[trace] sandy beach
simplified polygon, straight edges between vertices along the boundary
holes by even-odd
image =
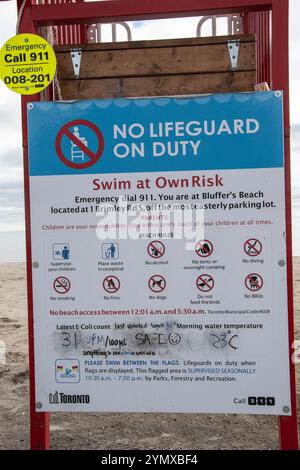
[[[105,450],[122,449],[273,449],[278,448],[278,422],[276,417],[236,415],[164,414],[75,413],[57,413],[51,415],[51,448],[56,449],[101,449]],[[0,340],[6,342],[6,364],[0,364],[0,449],[25,449],[29,447],[29,411],[28,360],[26,291],[26,272],[24,263],[0,264]],[[300,340],[300,258],[295,258],[294,267],[294,277],[296,338]],[[298,373],[297,389],[298,403],[298,415],[300,415],[300,382]]]

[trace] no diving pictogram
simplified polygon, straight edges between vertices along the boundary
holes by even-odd
[[[153,241],[148,244],[147,251],[150,257],[155,258],[159,258],[163,256],[165,252],[165,245],[160,241],[154,240],[156,241]]]
[[[204,258],[208,257],[212,254],[213,250],[213,245],[211,241],[205,239],[197,242],[195,249],[197,255]]]
[[[163,276],[159,275],[154,275],[150,277],[148,281],[148,286],[150,289],[152,291],[156,293],[162,292],[166,287],[166,281]]]
[[[244,245],[244,249],[245,253],[249,256],[254,257],[258,256],[262,251],[262,243],[257,239],[255,238],[251,238],[247,240]]]
[[[68,278],[61,276],[59,277],[58,277],[54,280],[53,285],[54,290],[59,294],[64,294],[68,292],[70,290],[71,284]]]
[[[110,293],[114,293],[118,291],[120,287],[120,280],[115,276],[107,276],[103,281],[103,287],[106,292]]]
[[[88,168],[94,165],[98,161],[102,154],[104,149],[104,139],[101,131],[95,124],[89,121],[80,119],[76,119],[65,124],[58,133],[56,139],[55,146],[57,154],[61,161],[67,166],[77,170]],[[89,148],[89,143],[84,136],[84,127],[94,134],[97,141],[97,145],[94,149]],[[64,136],[69,144],[68,151],[63,150],[63,138]],[[79,127],[80,125],[80,133],[79,131]]]
[[[208,274],[203,274],[199,276],[196,281],[196,285],[199,290],[203,292],[208,292],[212,290],[214,286],[214,281],[213,277]]]
[[[263,280],[262,276],[256,273],[252,273],[248,275],[247,275],[245,279],[245,285],[248,290],[252,291],[256,291],[260,290],[263,286]]]

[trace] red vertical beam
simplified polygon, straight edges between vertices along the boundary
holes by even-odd
[[[290,126],[289,103],[289,4],[288,0],[274,0],[272,15],[272,85],[273,89],[284,90],[284,121],[285,163],[286,206],[286,231],[287,253],[287,280],[288,302],[289,324],[289,338],[291,401],[291,416],[283,416],[279,418],[280,442],[281,449],[286,450],[294,450],[298,449],[297,417],[296,394],[295,371],[295,366],[292,361],[294,334],[293,301],[293,282],[292,259],[291,192],[290,153]]]
[[[27,281],[28,328],[29,340],[29,372],[30,394],[30,448],[33,450],[50,449],[49,414],[42,412],[36,413],[35,383],[35,370],[34,366],[35,362],[34,353],[34,330],[33,307],[32,278],[31,234],[30,229],[30,215],[29,182],[28,153],[27,120],[27,103],[40,100],[39,94],[28,96],[22,96],[21,101],[22,123],[23,158],[24,178],[25,217],[26,245]],[[31,12],[30,1],[28,1],[24,9],[20,26],[20,33],[37,33],[31,19]],[[20,7],[21,1],[18,1],[18,10]]]
[[[257,82],[267,82],[269,85],[271,81],[270,72],[270,11],[262,11],[260,12],[256,12],[246,13],[244,17],[244,27],[246,33],[255,33],[257,42],[256,41],[257,55]]]

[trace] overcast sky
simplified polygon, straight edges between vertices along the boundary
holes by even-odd
[[[24,237],[24,226],[23,189],[21,137],[20,106],[20,99],[18,95],[8,90],[0,80],[0,164],[1,168],[0,177],[0,262],[25,260]],[[300,34],[299,30],[300,20],[300,0],[290,0],[290,74],[291,96],[292,146],[292,170],[293,204],[294,254],[300,255]],[[189,37],[194,36],[199,18],[166,21],[142,22],[132,25],[133,40],[154,38]],[[7,39],[15,34],[16,15],[15,6],[15,0],[0,3],[0,48]]]

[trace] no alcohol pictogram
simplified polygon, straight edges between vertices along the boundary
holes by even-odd
[[[162,257],[164,255],[165,251],[165,245],[160,241],[153,241],[148,244],[147,251],[150,257],[155,258],[157,259]]]
[[[166,287],[166,281],[163,276],[159,275],[152,275],[148,281],[148,285],[151,291],[155,292],[156,293],[162,292]]]
[[[64,294],[68,292],[70,290],[71,284],[69,279],[65,277],[61,276],[59,277],[58,277],[54,280],[53,285],[54,290],[59,294]]]
[[[244,245],[244,249],[245,253],[249,256],[254,257],[258,256],[262,251],[262,243],[257,239],[255,238],[251,238],[247,240]]]
[[[114,293],[118,291],[120,287],[120,280],[115,276],[107,276],[103,281],[103,287],[106,292],[110,293]]]
[[[213,277],[208,274],[203,274],[199,276],[196,281],[196,285],[199,290],[203,292],[208,292],[212,290],[214,286],[214,281]]]
[[[263,286],[263,280],[262,276],[256,273],[252,273],[248,275],[247,275],[245,279],[245,285],[248,290],[252,291],[256,291],[260,290]]]
[[[96,125],[88,120],[78,119],[66,123],[60,130],[57,135],[55,145],[56,151],[58,156],[63,163],[69,167],[80,170],[88,168],[94,165],[98,161],[102,154],[104,149],[104,141],[102,133]]]
[[[195,249],[197,255],[204,258],[208,257],[212,254],[213,250],[213,245],[211,241],[205,239],[197,242]]]

